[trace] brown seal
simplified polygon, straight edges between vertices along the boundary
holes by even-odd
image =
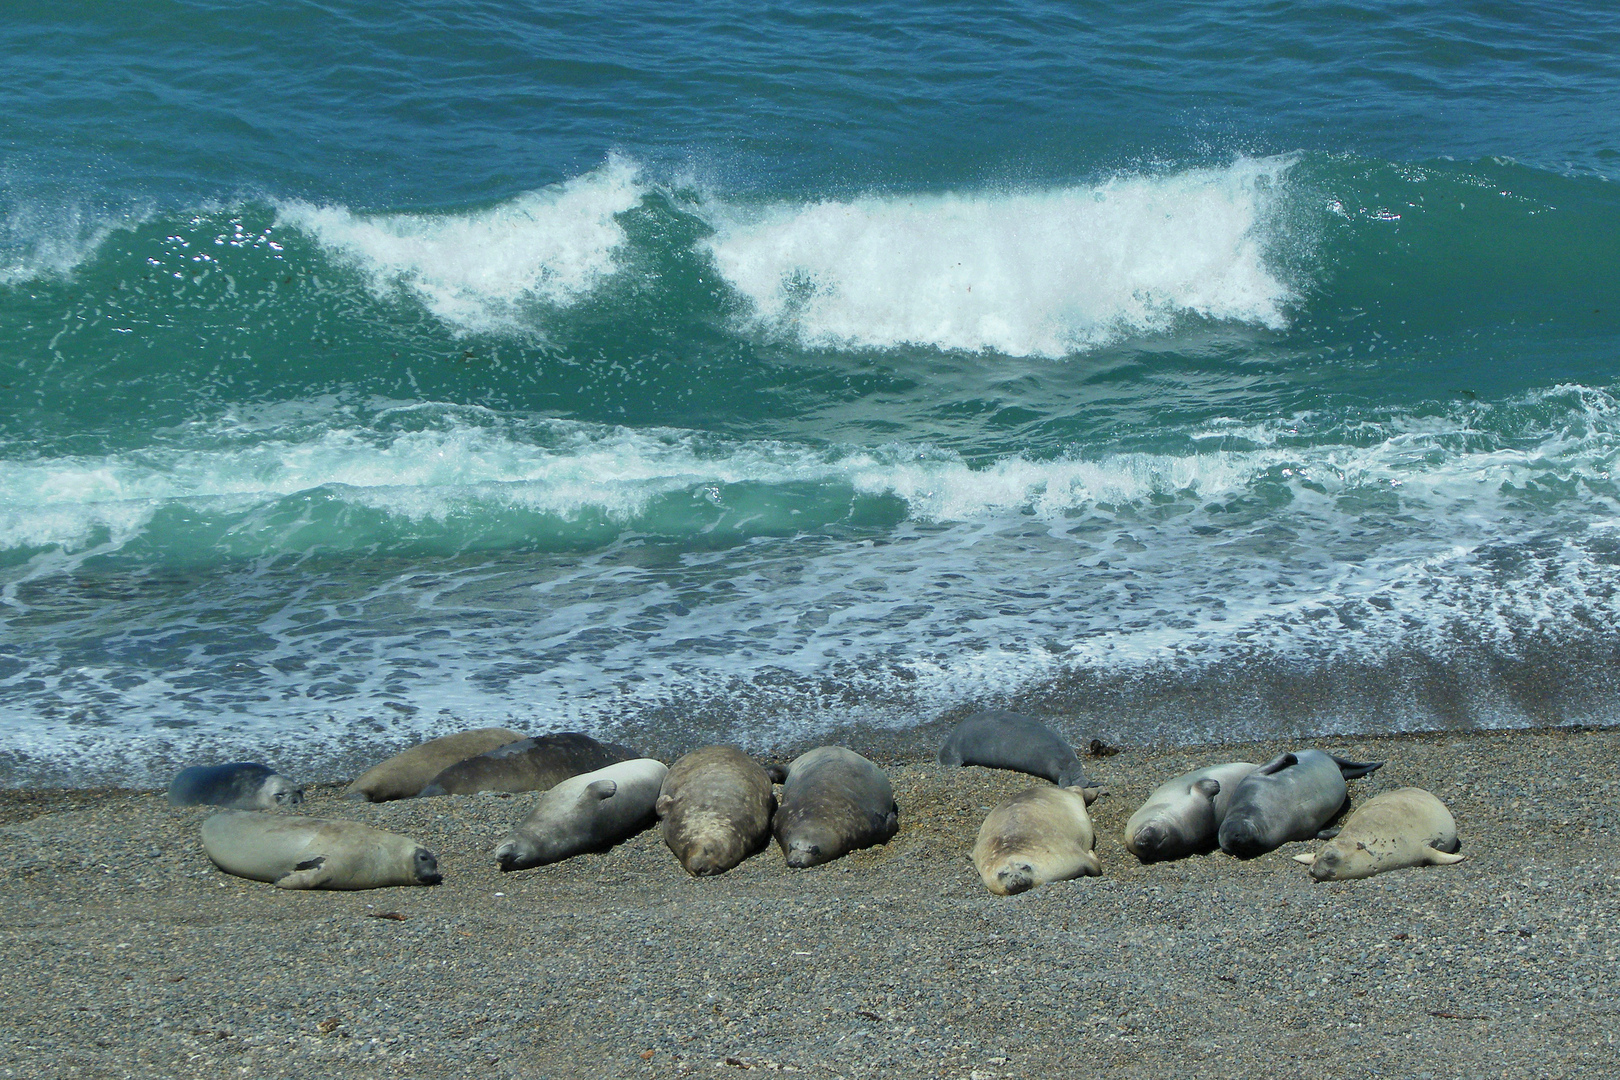
[[[465,794],[487,791],[521,792],[546,790],[567,778],[641,756],[638,752],[618,744],[604,744],[582,733],[560,733],[522,740],[507,744],[447,767],[418,793],[418,797]]]
[[[347,798],[378,802],[414,797],[441,772],[452,765],[505,745],[523,740],[525,736],[521,733],[497,727],[491,727],[450,734],[407,749],[374,766],[351,783],[344,793]]]
[[[764,848],[769,842],[771,822],[776,806],[771,779],[766,770],[737,747],[717,744],[694,751],[677,760],[665,777],[656,806],[665,842],[687,871],[696,877],[722,874]]]

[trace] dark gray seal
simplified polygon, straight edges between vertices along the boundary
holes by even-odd
[[[184,769],[173,778],[167,792],[172,806],[214,805],[245,810],[288,808],[302,804],[304,796],[303,789],[263,764],[248,762],[236,762],[213,766],[192,766]]]
[[[1017,771],[1045,778],[1063,787],[1097,788],[1097,784],[1088,778],[1073,748],[1053,731],[1034,718],[1013,712],[995,710],[976,713],[961,721],[944,741],[936,760],[943,766],[976,765]]]
[[[790,763],[772,828],[789,867],[805,868],[824,863],[856,850],[887,842],[898,829],[898,810],[888,778],[874,763],[847,748],[827,745],[805,753]]]
[[[1283,754],[1248,775],[1238,785],[1219,828],[1219,847],[1227,853],[1247,860],[1273,850],[1287,842],[1313,839],[1348,803],[1347,780],[1366,776],[1382,766],[1383,762],[1361,763],[1344,760],[1320,751],[1308,750]]]
[[[469,794],[485,791],[525,792],[546,790],[567,778],[641,756],[638,752],[618,744],[604,744],[582,733],[561,733],[526,739],[505,745],[459,762],[445,769],[418,793],[418,797]]]
[[[694,876],[710,876],[725,873],[768,845],[776,804],[770,774],[755,761],[735,746],[719,745],[697,749],[676,761],[665,777],[656,805],[665,843],[687,871]]]

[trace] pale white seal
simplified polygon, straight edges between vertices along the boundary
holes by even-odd
[[[1408,787],[1385,792],[1373,797],[1349,816],[1341,830],[1318,854],[1296,854],[1295,860],[1309,865],[1312,877],[1319,881],[1358,879],[1406,866],[1452,864],[1462,860],[1455,822],[1450,812],[1438,798],[1424,789]]]
[[[641,758],[619,763],[565,780],[542,793],[533,809],[497,847],[494,854],[501,871],[520,870],[558,861],[581,853],[605,849],[644,830],[655,821],[654,808],[668,768],[654,759]]]
[[[274,883],[278,888],[351,890],[400,885],[432,885],[440,881],[436,858],[417,841],[356,822],[228,810],[207,818],[200,831],[205,852],[220,869],[237,876]]]
[[[1100,864],[1094,850],[1095,836],[1082,789],[1037,785],[1012,796],[991,810],[981,827],[971,856],[985,886],[996,895],[1015,895],[1044,883],[1100,874]]]

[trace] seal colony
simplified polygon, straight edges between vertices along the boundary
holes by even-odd
[[[364,773],[346,790],[349,797],[383,802],[438,767],[417,797],[483,790],[540,792],[538,800],[491,853],[502,871],[523,870],[612,846],[659,822],[666,846],[695,878],[723,874],[776,839],[787,866],[803,870],[890,840],[898,830],[900,810],[884,770],[848,747],[824,746],[805,752],[788,765],[764,767],[735,746],[703,746],[670,766],[576,732],[520,739],[478,752],[479,746],[514,733],[496,728],[445,736],[400,753]],[[1208,766],[1171,778],[1153,791],[1124,827],[1124,846],[1145,864],[1220,851],[1252,859],[1288,842],[1331,835],[1322,829],[1349,806],[1348,780],[1369,776],[1385,763],[1355,762],[1308,748],[1283,754],[1262,766],[1239,762]],[[1068,745],[1037,720],[1016,713],[986,712],[972,715],[949,734],[937,757],[942,764],[981,764],[1074,781],[1025,789],[993,808],[979,829],[970,857],[987,890],[1012,896],[1045,883],[1101,874],[1088,806],[1100,793]],[[414,841],[354,823],[229,810],[203,824],[204,850],[221,870],[288,888],[365,888],[438,882],[437,859]],[[1412,787],[1376,798],[1350,819],[1343,837],[1316,856],[1299,856],[1318,880],[1350,879],[1404,866],[1457,862],[1458,837],[1448,810],[1430,793]],[[171,784],[171,801],[218,795],[274,811],[287,802],[258,794],[274,776],[276,791],[293,787],[265,766],[188,767]],[[442,761],[463,750],[478,751],[449,766]]]

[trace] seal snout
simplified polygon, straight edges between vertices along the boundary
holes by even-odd
[[[1269,848],[1253,824],[1247,821],[1234,821],[1229,818],[1220,835],[1220,847],[1229,854],[1242,859],[1254,858],[1265,853]]]
[[[785,856],[785,860],[788,866],[794,868],[806,868],[816,865],[819,860],[821,849],[819,845],[804,841],[793,841]]]
[[[424,848],[417,848],[413,856],[414,871],[417,881],[425,885],[434,885],[440,883],[442,879],[435,856]]]
[[[1142,826],[1131,839],[1135,854],[1144,861],[1156,861],[1163,857],[1168,837],[1162,826],[1155,824]]]
[[[997,872],[997,880],[1006,895],[1014,895],[1027,891],[1035,885],[1035,876],[1033,867],[1028,862],[1008,863]]]

